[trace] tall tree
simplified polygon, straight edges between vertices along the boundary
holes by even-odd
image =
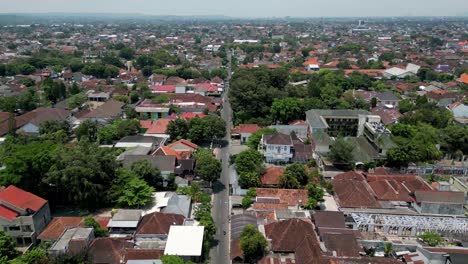
[[[0,261],[7,263],[9,259],[10,260],[16,257],[19,253],[16,249],[16,245],[15,240],[12,236],[2,231],[0,231]]]
[[[305,165],[297,163],[293,163],[295,164],[288,165],[286,168],[284,173],[291,174],[291,176],[292,176],[297,179],[298,182],[302,185],[306,185],[308,182],[308,176],[306,170]]]
[[[257,151],[252,149],[248,149],[248,150],[243,151],[236,156],[235,161],[235,168],[238,174],[245,173],[255,173],[259,175],[263,173],[264,168],[263,163],[263,158],[262,154]]]
[[[86,141],[80,141],[77,145],[71,148],[65,147],[61,147],[53,158],[53,166],[51,167],[47,177],[46,182],[57,190],[57,200],[67,205],[76,206],[92,210],[104,205],[108,202],[108,191],[112,181],[115,176],[115,169],[117,168],[116,157],[116,153],[113,149],[101,148],[96,144],[91,144]]]
[[[264,255],[266,251],[267,245],[268,244],[265,238],[256,228],[256,227],[248,223],[243,229],[240,236],[240,245],[242,250],[244,254],[245,260],[250,263],[254,263]]]
[[[354,148],[353,144],[341,137],[336,139],[334,143],[330,146],[330,149],[329,156],[332,161],[338,164],[348,164],[353,160],[353,156],[352,152]]]
[[[282,124],[286,124],[291,121],[298,119],[302,119],[304,114],[304,107],[302,103],[298,99],[294,98],[285,98],[283,99],[278,99],[274,101],[271,108],[271,112],[273,120],[281,122]]]
[[[209,151],[202,150],[198,150],[195,154],[196,162],[195,171],[195,175],[208,182],[213,182],[219,178],[221,174],[222,168],[220,161],[214,158]]]

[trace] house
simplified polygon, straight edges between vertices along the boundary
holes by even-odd
[[[144,213],[146,214],[156,212],[160,212],[168,214],[176,214],[184,216],[185,218],[189,218],[191,215],[191,198],[186,195],[181,195],[174,192],[155,192],[154,194],[155,202],[154,207]]]
[[[153,168],[157,168],[161,171],[161,176],[167,181],[169,175],[175,172],[176,160],[176,156],[161,156],[141,155],[128,155],[123,158],[122,163],[125,168],[130,168],[133,163],[143,160],[147,160]]]
[[[42,241],[54,241],[58,239],[59,239],[63,232],[67,230],[68,228],[83,227],[84,225],[84,218],[82,217],[54,217],[52,220],[37,238]]]
[[[164,250],[157,250],[137,249],[128,249],[127,248],[125,257],[126,261],[126,264],[140,264],[144,263],[153,264],[162,264],[162,262],[160,259],[164,254]]]
[[[86,251],[89,245],[94,238],[94,229],[89,227],[86,228],[80,227],[67,228],[56,241],[52,245],[48,250],[48,254],[54,256],[64,255],[65,254],[69,256],[74,256]]]
[[[87,252],[91,263],[102,264],[111,264],[124,263],[125,257],[126,249],[133,248],[134,244],[127,240],[122,238],[101,237],[99,238],[95,238],[90,244]]]
[[[186,261],[192,261],[196,262],[200,261],[202,254],[203,241],[204,231],[204,226],[184,226],[172,225],[170,228],[166,245],[164,252],[165,255],[176,255],[182,258]]]
[[[119,209],[112,217],[107,226],[109,228],[109,232],[111,237],[129,237],[133,236],[135,232],[142,217],[143,210]]]
[[[283,174],[284,172],[284,168],[282,167],[271,166],[265,169],[265,171],[261,178],[261,182],[263,186],[268,186],[275,187],[279,186],[280,182],[280,178]]]
[[[86,93],[88,100],[88,101],[95,102],[104,102],[110,99],[111,97],[111,93],[109,92],[97,92],[94,90],[90,90],[86,92]]]
[[[153,85],[148,88],[153,92],[151,93],[158,93],[156,94],[163,93],[161,94],[168,93],[175,93],[176,89],[176,86],[174,85]]]
[[[135,233],[135,242],[139,248],[146,249],[155,249],[164,250],[169,232],[171,225],[183,225],[185,217],[179,214],[169,214],[158,212],[154,212],[143,216],[143,217]]]
[[[417,65],[410,63],[405,67],[407,68],[403,69],[398,67],[395,67],[388,69],[384,71],[383,76],[387,78],[392,78],[403,79],[403,78],[416,75],[421,67]]]
[[[95,109],[84,115],[81,119],[86,120],[94,120],[104,124],[109,123],[109,122],[122,116],[125,103],[111,99],[99,106]]]
[[[463,85],[468,85],[468,73],[465,73],[461,75],[460,78],[457,79],[457,82]]]
[[[384,106],[388,108],[396,108],[401,100],[401,99],[396,96],[395,95],[391,90],[386,90],[388,91],[382,92],[377,94],[376,98],[379,106]]]
[[[288,125],[273,125],[269,127],[275,129],[280,133],[284,133],[283,134],[289,135],[293,132],[295,133],[298,138],[304,139],[308,138],[309,130],[309,128],[308,123],[302,120],[291,121]]]
[[[153,149],[157,148],[161,145],[164,144],[165,140],[166,139],[162,138],[150,136],[135,135],[133,136],[127,136],[119,140],[115,145],[116,148],[130,148],[141,147],[145,147]]]
[[[256,124],[240,124],[232,130],[231,135],[232,138],[240,139],[241,143],[246,143],[251,135],[261,129],[261,127]]]
[[[210,83],[205,82],[207,83],[201,83],[194,85],[193,90],[194,93],[199,94],[204,96],[208,95],[212,95],[219,94],[224,90],[222,88],[218,88],[218,86]]]
[[[335,194],[334,195],[335,200],[340,207],[345,208],[382,208],[381,204],[377,200],[373,191],[367,183],[365,177],[360,174],[352,172],[348,172],[335,176],[332,182],[334,189]]]
[[[51,219],[51,215],[49,205],[47,201],[29,192],[27,192],[13,185],[11,185],[0,192],[0,229],[14,237],[18,246],[27,246],[36,243],[37,237],[47,226]]]
[[[71,113],[69,111],[61,109],[41,107],[26,113],[15,118],[15,122],[17,133],[21,133],[31,135],[39,135],[39,128],[40,124],[46,121],[67,121],[71,117]],[[8,121],[1,124],[0,132],[1,131],[3,135],[4,130],[6,135],[8,131]]]
[[[434,214],[457,215],[464,215],[465,196],[463,192],[439,191],[425,191],[419,190],[414,193],[416,201],[413,203],[413,207],[420,213],[427,214]]]
[[[318,59],[319,58],[313,57],[315,58],[310,58],[306,61],[303,64],[303,65],[307,71],[316,71],[320,70],[320,65]]]
[[[306,203],[308,198],[308,194],[307,190],[299,189],[280,189],[260,188],[256,188],[256,197],[255,204],[276,204],[285,205],[284,208],[277,208],[280,209],[298,209]]]
[[[184,139],[182,139],[168,145],[169,148],[175,151],[180,152],[186,152],[188,151],[193,152],[197,150],[198,149],[198,145],[196,145],[196,144]]]
[[[262,135],[262,139],[261,139],[259,147],[265,158],[267,163],[280,162],[286,162],[284,163],[290,162],[293,157],[293,144],[291,136],[279,133],[275,134],[269,135]]]
[[[170,135],[166,133],[168,124],[172,120],[168,119],[162,118],[161,119],[153,120],[140,120],[140,127],[147,130],[144,132],[144,136],[150,136],[164,138],[169,139]]]
[[[372,109],[372,113],[379,116],[381,120],[384,125],[391,125],[397,123],[398,119],[401,117],[401,113],[396,109],[392,107],[393,108],[387,108],[384,106],[379,106]]]
[[[453,113],[454,119],[455,122],[461,125],[468,125],[468,104],[464,104],[460,102],[455,102],[457,103],[450,104],[447,108]]]
[[[150,99],[146,99],[138,105],[135,109],[138,114],[143,118],[151,119],[152,120],[156,120],[160,118],[167,118],[169,114],[169,105],[160,103],[162,104],[153,103]]]

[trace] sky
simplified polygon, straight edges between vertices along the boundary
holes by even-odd
[[[370,16],[441,16],[468,15],[468,0],[163,0],[74,0],[70,1],[58,0],[2,0],[0,13],[47,13],[51,12],[70,13],[138,13],[150,15],[176,15],[180,16],[221,15],[244,18],[249,17],[347,17]]]

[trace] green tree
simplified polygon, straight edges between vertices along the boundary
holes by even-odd
[[[115,169],[117,168],[116,157],[116,153],[114,149],[101,148],[96,144],[91,144],[83,139],[75,146],[70,148],[66,147],[61,147],[55,154],[51,162],[48,163],[50,169],[45,180],[45,183],[53,186],[56,191],[57,200],[63,204],[69,206],[76,206],[93,210],[108,203],[108,191],[115,174]]]
[[[132,60],[134,58],[135,50],[129,47],[125,47],[120,50],[119,55],[122,58],[128,60]]]
[[[76,82],[73,82],[73,83],[69,91],[71,95],[75,95],[81,92],[81,90]]]
[[[95,228],[94,229],[94,233],[95,237],[108,237],[109,235],[108,231],[100,226],[98,222],[91,216],[87,216],[84,220],[84,226],[91,227]]]
[[[3,261],[7,261],[12,259],[16,257],[19,253],[16,249],[16,245],[15,240],[12,236],[2,231],[0,231],[0,260]]]
[[[9,264],[45,264],[49,263],[49,258],[48,260],[46,249],[38,247],[32,249],[27,251],[25,254],[10,261]]]
[[[254,263],[264,255],[266,251],[267,245],[268,244],[264,236],[257,230],[255,226],[248,224],[243,228],[240,237],[240,245],[243,252],[245,260],[250,263]]]
[[[196,162],[195,171],[195,175],[208,182],[212,182],[216,181],[220,177],[222,169],[221,162],[213,157],[209,151],[203,150],[198,150],[195,154]]]
[[[44,184],[44,179],[53,164],[53,158],[57,149],[57,145],[55,143],[48,141],[34,141],[23,144],[18,144],[10,139],[2,145],[0,158],[2,162],[6,167],[5,169],[0,171],[0,185],[7,186],[12,184],[27,191],[33,191],[41,196],[46,194],[50,187]]]
[[[189,126],[187,122],[180,118],[175,119],[177,120],[171,120],[168,124],[166,132],[168,134],[172,140],[175,140],[184,139],[188,137],[189,130]]]
[[[242,207],[245,209],[249,208],[253,202],[256,196],[256,189],[254,188],[249,188],[246,194],[247,195],[243,197],[242,202]]]
[[[304,108],[302,103],[298,99],[292,98],[286,98],[284,99],[278,99],[274,101],[271,107],[271,112],[273,120],[281,122],[282,124],[286,124],[290,121],[298,119],[302,119],[304,114]]]
[[[415,106],[413,102],[411,100],[407,99],[403,99],[399,104],[398,107],[399,111],[403,114],[404,113],[409,112],[413,110]]]
[[[39,126],[39,133],[42,135],[47,134],[51,134],[59,131],[63,131],[68,135],[70,131],[70,124],[68,121],[49,120],[42,122]]]
[[[297,163],[293,163],[295,164],[288,165],[286,168],[284,173],[287,174],[285,173],[289,174],[298,180],[298,182],[302,185],[306,185],[308,182],[308,176],[306,170],[305,165]]]
[[[67,101],[67,105],[68,109],[73,109],[79,107],[85,103],[88,99],[86,95],[84,94],[79,93],[70,97]]]
[[[275,129],[269,128],[263,128],[254,133],[250,136],[247,142],[247,144],[250,148],[255,150],[257,149],[261,139],[263,135],[269,135],[278,133],[279,132]]]
[[[209,115],[201,119],[203,124],[205,128],[204,133],[204,138],[207,139],[211,140],[216,138],[220,139],[224,137],[226,133],[226,125],[225,121],[221,118],[217,116],[211,115]],[[192,120],[197,119],[197,117],[192,119]]]
[[[16,99],[17,101],[17,108],[21,109],[24,111],[30,111],[36,109],[39,103],[39,97],[36,91],[32,89],[28,89],[28,90],[22,92],[18,95]]]
[[[330,146],[329,158],[335,163],[340,164],[348,164],[353,160],[353,156],[352,152],[354,148],[353,144],[351,142],[347,141],[343,138],[342,139],[341,137],[336,139],[334,143]]]
[[[393,244],[390,242],[386,242],[388,243],[384,243],[384,252],[386,256],[390,256],[390,255],[393,251]]]
[[[141,208],[151,203],[155,199],[151,196],[154,191],[154,188],[150,186],[143,180],[138,178],[134,178],[127,183],[124,188],[121,196],[117,200],[117,205],[126,208]]]
[[[255,172],[241,172],[239,176],[239,185],[244,189],[246,189],[252,187],[259,187],[261,184],[261,178],[259,174]]]
[[[434,247],[442,243],[443,242],[443,238],[437,233],[431,232],[424,232],[424,233],[418,236],[418,238],[420,238],[429,245],[429,246]]]
[[[153,168],[148,160],[141,160],[136,162],[131,165],[131,170],[136,174],[142,179],[146,181],[149,185],[153,187],[157,190],[162,190],[163,188],[163,179],[160,172],[158,168]]]
[[[299,188],[300,185],[298,180],[290,173],[284,173],[284,174],[280,176],[279,180],[280,184],[281,187],[287,189],[295,189]]]
[[[172,255],[164,255],[160,257],[163,264],[185,264],[184,260],[180,257]]]
[[[260,175],[262,174],[264,170],[263,161],[263,155],[257,151],[252,149],[250,149],[243,151],[235,156],[235,168],[237,172],[239,175],[243,173],[257,173],[255,174]]]
[[[98,122],[96,121],[88,120],[84,120],[78,127],[74,132],[79,141],[80,140],[84,139],[83,138],[89,141],[90,142],[96,142],[97,138],[98,128]]]

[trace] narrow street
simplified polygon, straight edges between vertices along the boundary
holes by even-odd
[[[228,55],[228,76],[225,84],[223,96],[223,106],[221,114],[221,117],[225,120],[227,133],[224,139],[225,143],[221,149],[220,154],[223,168],[221,177],[213,186],[213,190],[214,192],[212,214],[217,230],[217,231],[214,237],[214,245],[210,253],[210,263],[215,264],[226,264],[230,262],[229,253],[229,248],[230,244],[229,239],[229,172],[229,157],[230,137],[230,133],[232,126],[232,111],[228,97],[228,93],[230,86],[230,81],[232,72],[231,67],[231,53],[229,50]]]

